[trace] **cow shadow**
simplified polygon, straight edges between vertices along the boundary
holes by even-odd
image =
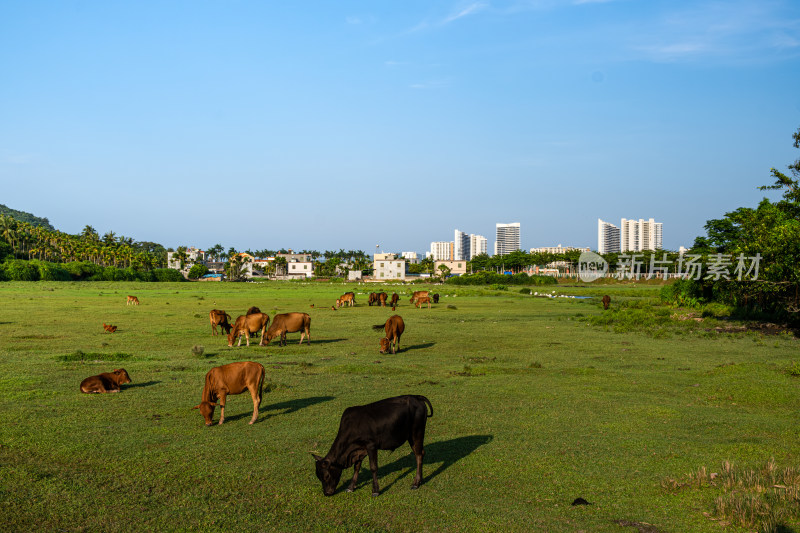
[[[433,342],[426,342],[426,343],[404,346],[401,351],[417,350],[430,348],[434,346],[436,344]]]
[[[423,485],[442,473],[458,461],[468,456],[482,446],[490,443],[493,439],[493,435],[472,435],[426,444],[424,448],[425,453],[423,465]],[[409,453],[387,465],[379,466],[378,476],[381,492],[386,491],[398,481],[408,477],[413,477],[416,473],[416,458],[408,447]],[[368,459],[365,458],[359,477],[359,486],[372,483],[371,473],[368,464]],[[385,485],[380,482],[385,476],[398,471],[403,471],[395,480]],[[425,474],[431,464],[439,464],[433,472]],[[346,478],[344,472],[342,477]]]
[[[156,381],[150,380],[152,381],[137,383],[132,383],[126,384],[122,387],[125,389],[134,388],[144,387],[147,387],[161,383],[161,381]]]
[[[267,420],[270,418],[281,415],[287,415],[308,407],[335,399],[333,396],[317,396],[292,400],[269,405],[264,405],[262,396],[262,404],[259,408],[259,417],[255,423],[259,423]],[[230,416],[226,416],[225,421],[231,421],[252,416],[252,411],[246,408],[244,412]],[[266,413],[266,411],[283,411],[278,413]],[[249,401],[249,396],[247,396],[248,402],[244,405],[253,406]]]

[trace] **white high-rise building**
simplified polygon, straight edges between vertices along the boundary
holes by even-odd
[[[467,234],[456,229],[453,244],[454,242],[453,259],[456,260],[470,260],[470,236]]]
[[[470,240],[470,251],[469,260],[471,260],[478,255],[487,253],[487,239],[483,236],[474,234],[470,234],[469,238]]]
[[[507,224],[501,223],[496,223],[496,239],[494,249],[494,255],[505,255],[520,249],[520,222]]]
[[[439,241],[431,243],[430,256],[434,261],[444,261],[453,260],[453,249],[454,247],[453,242]]]
[[[598,220],[598,245],[597,250],[599,254],[612,253],[620,251],[620,228],[612,224],[599,219]]]
[[[653,218],[647,220],[641,219],[637,220],[623,219],[621,221],[621,252],[638,252],[646,250],[654,251],[662,248],[662,234],[663,224],[659,222],[655,222]]]

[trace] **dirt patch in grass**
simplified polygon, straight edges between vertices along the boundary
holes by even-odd
[[[130,354],[119,352],[112,353],[84,352],[81,350],[77,350],[70,354],[56,356],[55,360],[64,362],[87,361],[122,361],[129,360],[134,357]]]

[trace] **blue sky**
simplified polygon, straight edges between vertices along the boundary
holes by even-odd
[[[85,225],[168,246],[221,244],[238,248],[351,249],[423,252],[435,240],[452,240],[454,228],[487,236],[491,250],[496,222],[521,222],[522,247],[565,245],[596,247],[597,217],[619,224],[620,218],[654,218],[664,224],[664,246],[671,249],[690,244],[706,222],[740,206],[754,206],[765,195],[755,187],[770,182],[769,168],[784,168],[800,156],[790,138],[800,125],[800,2],[792,0],[723,1],[593,0],[338,2],[199,1],[173,2],[12,1],[0,2],[0,203],[48,218],[60,230],[77,234]]]

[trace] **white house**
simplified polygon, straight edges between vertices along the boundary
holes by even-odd
[[[406,260],[402,258],[398,258],[392,253],[386,254],[375,254],[373,265],[373,279],[380,280],[406,280]]]

